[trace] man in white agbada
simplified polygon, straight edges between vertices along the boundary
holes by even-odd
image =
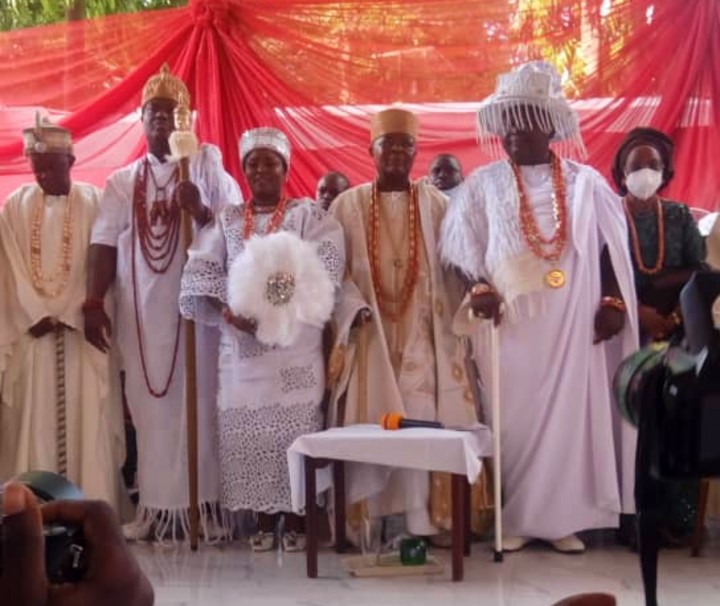
[[[635,290],[622,205],[604,180],[593,168],[557,157],[550,149],[550,141],[573,143],[582,148],[576,116],[562,95],[558,74],[548,64],[534,62],[499,77],[497,91],[480,105],[479,120],[482,136],[500,138],[508,158],[475,170],[465,182],[444,220],[440,248],[444,262],[460,271],[467,280],[469,293],[456,318],[456,328],[473,332],[482,375],[489,377],[490,343],[488,326],[468,325],[468,304],[475,314],[493,319],[499,326],[500,381],[504,549],[517,551],[533,539],[545,540],[561,552],[581,552],[585,545],[574,534],[585,529],[618,526],[619,514],[632,509],[635,434],[629,425],[619,420],[611,395],[610,380],[621,360],[638,348]]]
[[[111,284],[115,284],[116,313],[113,331],[118,343],[121,366],[125,373],[125,392],[137,433],[139,502],[136,521],[124,528],[127,539],[142,539],[151,537],[186,536],[189,527],[186,423],[184,389],[184,347],[178,303],[184,258],[180,236],[181,208],[191,212],[197,229],[209,222],[225,205],[240,202],[241,194],[235,181],[224,171],[219,149],[204,144],[190,161],[190,181],[178,181],[179,162],[170,157],[169,138],[175,126],[173,113],[181,99],[190,100],[186,86],[165,67],[147,82],[142,96],[142,117],[149,153],[109,177],[92,234],[90,253],[90,274],[85,312],[85,329],[87,341],[106,352],[110,320],[101,303]],[[219,476],[214,437],[218,332],[199,326],[197,332],[200,531],[207,541],[221,534],[219,510]]]
[[[443,272],[436,252],[440,226],[448,201],[426,178],[414,183],[409,177],[416,156],[417,116],[396,107],[372,116],[370,154],[378,171],[375,181],[357,186],[339,195],[329,210],[344,228],[348,271],[336,319],[337,345],[333,359],[339,360],[344,349],[346,357],[334,392],[333,424],[378,423],[383,413],[396,412],[422,420],[437,420],[450,425],[469,425],[479,420],[464,364],[464,345],[451,331],[451,313],[458,303],[459,287],[451,272]],[[411,534],[432,536],[450,528],[451,520],[449,477],[422,472],[396,470],[384,492],[366,503],[370,518],[405,512],[407,528]],[[370,319],[359,331],[366,331],[367,349],[362,346],[365,337],[357,331],[365,310],[370,310]],[[349,485],[350,498],[363,493],[362,487]],[[476,501],[472,511],[476,529],[480,508]],[[356,528],[360,522],[351,510],[350,523]],[[340,366],[331,360],[331,370]]]
[[[298,436],[323,429],[321,405],[325,384],[325,370],[322,345],[322,328],[332,312],[345,265],[342,227],[310,199],[286,199],[284,189],[290,162],[290,143],[283,133],[273,128],[263,127],[248,131],[241,137],[240,154],[252,198],[242,206],[225,208],[212,228],[202,231],[191,251],[183,277],[180,305],[184,316],[221,328],[219,371],[218,424],[222,484],[221,505],[231,511],[246,509],[258,513],[258,531],[250,540],[253,551],[268,551],[276,545],[279,513],[286,518],[281,543],[285,551],[303,551],[305,544],[303,519],[292,513],[287,450]],[[291,250],[277,249],[279,232],[293,234],[312,245],[305,251],[298,241]],[[311,318],[320,298],[325,300],[324,315],[315,326],[299,318],[295,312],[281,310],[302,308],[302,318]],[[245,317],[238,315],[237,300],[244,297],[263,302]],[[287,333],[268,326],[268,322],[287,325]],[[317,271],[308,277],[307,270],[314,260]],[[291,283],[289,299],[280,298],[281,291],[287,295]],[[284,281],[270,285],[280,275]],[[236,261],[243,263],[239,269],[233,266]],[[300,283],[301,276],[311,283]]]
[[[106,500],[117,508],[124,444],[122,410],[118,391],[111,388],[108,358],[84,341],[82,306],[85,299],[87,255],[91,229],[102,192],[90,184],[72,182],[70,174],[74,159],[70,133],[64,129],[38,120],[36,127],[24,130],[25,153],[29,158],[37,183],[24,185],[9,196],[0,213],[0,237],[5,258],[1,258],[0,330],[0,480],[6,480],[21,472],[42,470],[58,472],[80,486],[88,497]]]

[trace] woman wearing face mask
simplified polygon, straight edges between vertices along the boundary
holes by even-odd
[[[651,128],[636,128],[629,132],[615,155],[612,172],[614,181],[623,198],[630,235],[630,244],[639,304],[639,320],[645,342],[667,340],[681,328],[682,320],[679,311],[679,294],[693,272],[702,266],[704,257],[704,243],[687,205],[661,198],[659,193],[674,177],[673,164],[674,143],[666,134]]]
[[[652,128],[636,128],[629,132],[616,153],[612,169],[613,179],[623,199],[629,229],[631,256],[633,263],[638,300],[641,335],[644,344],[667,340],[682,329],[682,320],[679,310],[679,294],[693,272],[702,267],[705,255],[702,237],[686,205],[661,198],[659,193],[673,178],[673,142],[666,134]],[[697,505],[698,485],[696,481],[662,481],[658,487],[658,498],[662,504],[660,530],[665,546],[680,546],[689,542],[692,533]],[[620,541],[634,543],[634,533],[628,519],[621,523]]]

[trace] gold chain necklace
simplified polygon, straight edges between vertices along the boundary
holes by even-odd
[[[46,203],[46,196],[43,192],[42,202],[33,211],[31,226],[30,257],[31,265],[31,277],[33,285],[37,292],[46,298],[53,298],[59,296],[63,291],[67,284],[71,268],[73,220],[74,216],[73,191],[72,188],[67,198],[62,227],[61,254],[57,265],[49,275],[45,275],[42,268],[42,232]]]

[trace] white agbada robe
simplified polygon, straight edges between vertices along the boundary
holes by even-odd
[[[221,506],[233,511],[244,509],[268,513],[292,512],[287,450],[297,437],[323,429],[321,403],[325,386],[325,368],[322,346],[322,328],[305,325],[296,343],[287,347],[270,347],[225,322],[219,309],[209,302],[210,297],[228,304],[227,275],[233,262],[245,249],[243,208],[228,208],[221,214],[213,227],[202,231],[191,250],[183,276],[180,304],[183,315],[201,323],[219,327],[221,334],[219,366],[218,435],[222,483]],[[342,227],[310,199],[290,201],[280,229],[317,244],[317,251],[334,284],[339,287],[343,277],[345,265]],[[265,234],[272,213],[257,213],[255,223],[255,234]]]
[[[559,263],[544,262],[532,255],[523,238],[519,218],[517,188],[509,162],[501,161],[476,170],[468,179],[447,214],[440,239],[443,261],[462,270],[471,280],[487,279],[505,300],[506,313],[499,332],[501,431],[505,535],[556,540],[585,529],[617,526],[619,513],[633,511],[635,431],[618,416],[611,392],[611,378],[623,358],[638,349],[636,302],[632,269],[627,248],[627,230],[621,203],[595,169],[569,161],[562,161],[569,211],[569,239]],[[604,244],[608,247],[617,279],[629,312],[623,333],[606,342],[593,346],[594,320],[601,298],[600,254]],[[521,167],[522,177],[542,235],[552,234],[555,225],[550,165]],[[477,324],[467,325],[467,300],[456,316],[456,328],[475,332],[475,350],[482,376],[489,380],[491,355],[489,333]],[[544,275],[551,269],[562,268],[568,279],[564,288],[552,289],[543,284]]]
[[[158,184],[163,185],[169,181],[178,162],[171,160],[162,163],[154,156],[149,154],[109,176],[92,236],[92,243],[117,247],[116,306],[114,333],[118,342],[121,366],[125,373],[125,392],[137,434],[138,457],[139,519],[155,519],[157,537],[181,524],[186,531],[189,525],[187,510],[189,506],[185,401],[184,389],[185,347],[181,328],[178,354],[168,392],[164,397],[156,398],[150,392],[144,375],[139,348],[132,274],[132,212],[135,181],[147,157]],[[181,241],[166,273],[156,274],[150,270],[136,241],[137,300],[149,383],[157,391],[162,390],[170,373],[179,320],[178,301],[184,257]],[[211,505],[219,501],[219,475],[215,442],[215,410],[218,334],[215,329],[198,326],[196,331],[197,347],[199,468],[199,499],[201,506],[201,528],[216,511]],[[236,182],[224,171],[219,149],[204,144],[190,162],[190,179],[200,190],[202,200],[216,215],[228,204],[238,204],[243,199]],[[152,178],[147,179],[147,206],[149,212],[157,192]],[[167,193],[169,200],[173,190],[172,185]]]
[[[46,196],[37,184],[26,184],[10,195],[0,215],[0,234],[6,258],[2,267],[4,288],[0,295],[3,310],[0,316],[0,351],[5,351],[4,362],[0,363],[0,481],[30,470],[57,471],[57,435],[56,431],[57,397],[56,337],[54,331],[35,339],[27,331],[44,317],[54,318],[70,328],[64,331],[67,460],[67,477],[81,488],[88,498],[106,500],[117,508],[120,485],[120,471],[124,455],[122,407],[117,386],[110,381],[109,358],[84,340],[82,306],[86,297],[87,253],[91,230],[102,192],[90,184],[73,183],[69,196]],[[72,204],[71,249],[71,267],[65,288],[55,297],[46,297],[33,286],[30,251],[33,216],[39,206],[43,207],[40,254],[42,271],[46,277],[52,275],[62,257],[63,223],[68,204]],[[51,282],[47,287],[52,288],[59,282]]]

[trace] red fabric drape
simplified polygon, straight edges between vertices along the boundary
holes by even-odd
[[[201,139],[220,145],[230,170],[241,179],[236,143],[242,130],[263,124],[284,128],[295,146],[289,188],[292,194],[313,194],[316,180],[325,170],[340,169],[356,182],[372,177],[368,151],[368,115],[380,105],[402,102],[421,112],[420,152],[415,173],[424,173],[432,156],[442,151],[458,154],[468,169],[488,160],[477,147],[473,111],[478,101],[493,90],[496,75],[527,59],[546,58],[557,65],[581,115],[590,163],[606,174],[622,133],[636,125],[652,125],[670,134],[678,142],[676,176],[668,195],[708,209],[720,207],[720,103],[720,2],[709,0],[514,0],[487,2],[446,0],[191,0],[185,8],[125,15],[4,33],[0,40],[0,195],[30,174],[21,153],[19,130],[32,123],[32,107],[52,108],[78,140],[76,177],[101,183],[107,173],[143,152],[142,133],[135,115],[143,83],[165,62],[188,83],[198,115],[197,129]]]

